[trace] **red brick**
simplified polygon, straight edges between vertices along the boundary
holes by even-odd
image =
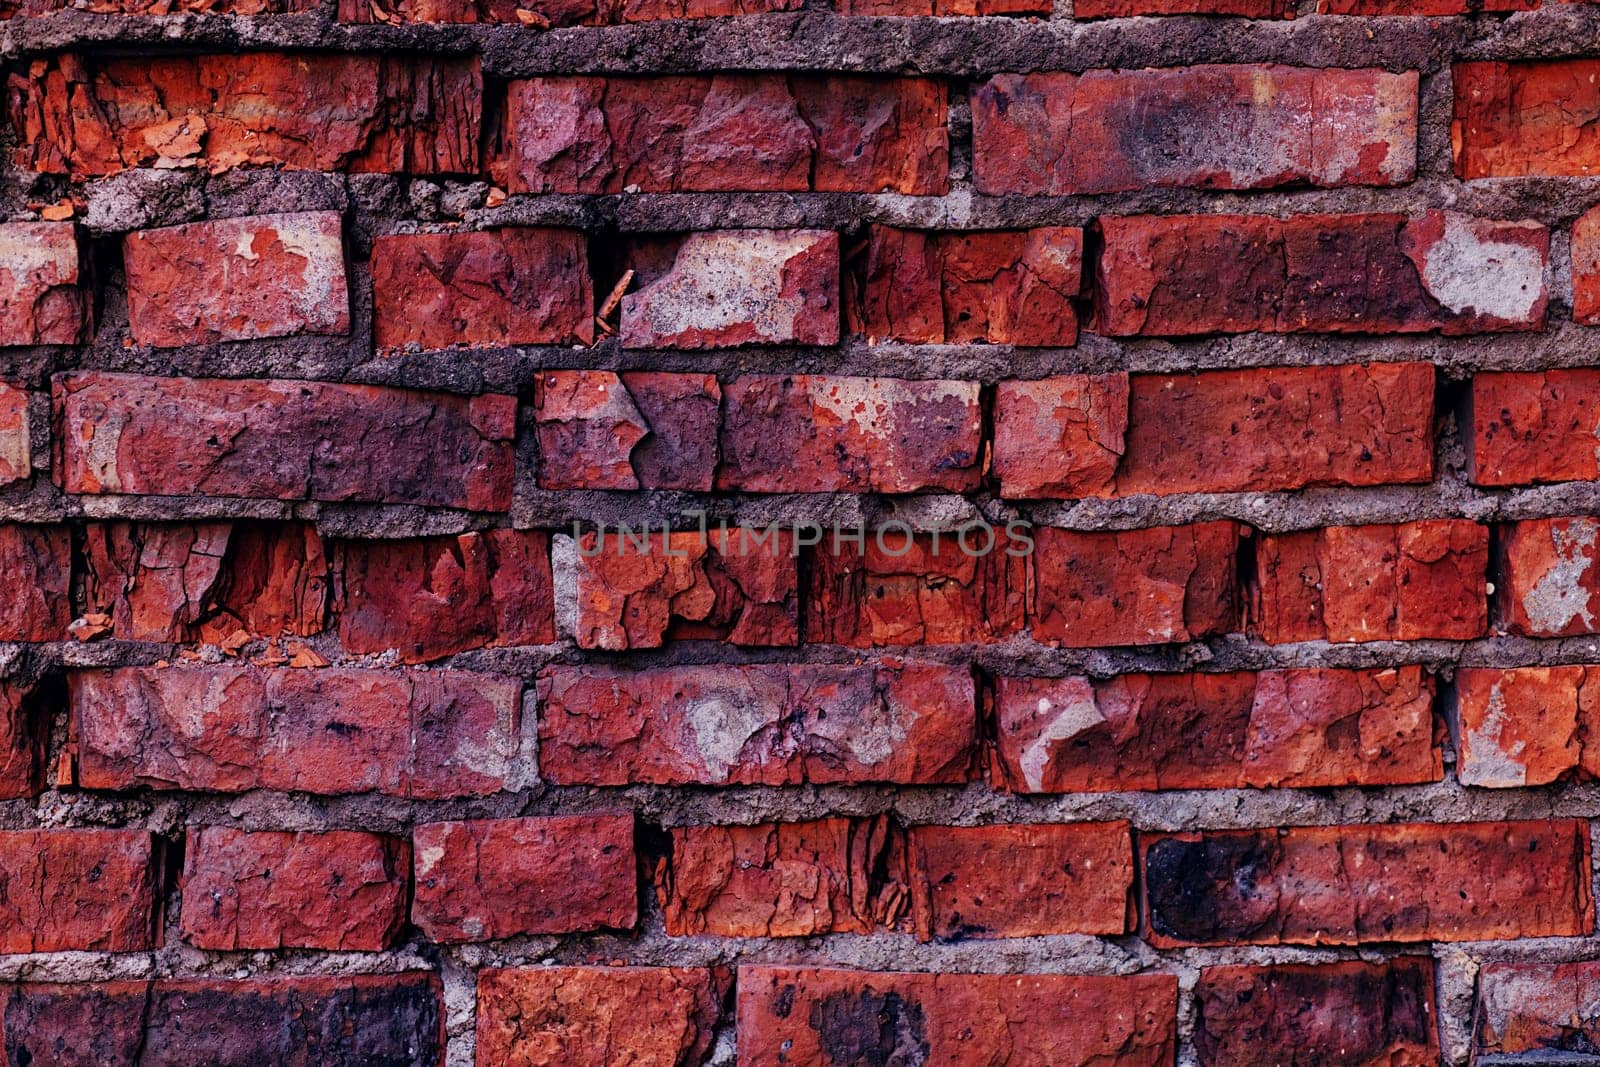
[[[977,526],[966,533],[965,548],[958,532],[908,536],[902,531],[873,532],[861,546],[827,532],[811,554],[806,617],[806,640],[810,643],[830,643],[861,647],[995,642],[1019,633],[1024,625],[1028,581],[1027,542],[1007,537],[997,526],[991,536]],[[995,537],[987,552],[988,536]]]
[[[1592,739],[1600,738],[1600,668],[1580,665],[1507,669],[1469,668],[1457,672],[1457,777],[1468,786],[1506,788],[1543,785],[1570,778],[1586,780],[1600,778],[1600,751]]]
[[[650,372],[548,371],[537,376],[535,390],[536,435],[539,448],[537,483],[545,489],[678,489],[710,491],[718,458],[718,425],[722,391],[713,375]]]
[[[216,825],[188,831],[180,925],[185,940],[198,948],[223,951],[310,948],[351,951],[380,951],[391,946],[403,925],[410,854],[406,842],[374,834],[351,831],[307,832],[246,832]]]
[[[752,1067],[777,1067],[782,1064],[933,1063],[964,1067],[1003,1061],[1009,1067],[1059,1067],[1070,1063],[1103,1067],[1152,1067],[1173,1062],[1176,1048],[1176,978],[1159,974],[1116,976],[896,973],[744,965],[739,969],[737,1003],[738,1063]]]
[[[145,951],[157,947],[156,921],[159,869],[151,835],[143,830],[74,829],[0,831],[0,954],[79,950],[109,952]]]
[[[1336,642],[1404,641],[1424,639],[1464,640],[1484,635],[1487,629],[1486,587],[1488,528],[1466,520],[1424,520],[1404,524],[1339,527],[1262,537],[1257,552],[1252,629],[1270,643],[1324,640]]]
[[[365,654],[394,650],[402,663],[417,663],[480,647],[547,644],[555,640],[554,597],[546,532],[497,529],[444,537],[340,542],[338,551],[340,640],[346,651]]]
[[[621,299],[620,339],[629,348],[705,349],[754,344],[834,345],[840,334],[839,235],[827,230],[723,230],[687,234],[677,245],[669,268],[639,277],[639,286]]]
[[[529,771],[521,718],[521,685],[516,679],[457,670],[446,672],[394,671],[335,668],[313,670],[186,666],[74,671],[69,676],[73,739],[78,751],[78,784],[87,789],[174,789],[237,793],[259,788],[329,795],[375,792],[423,799],[486,794],[521,786]]]
[[[671,857],[658,877],[658,892],[669,936],[713,935],[723,937],[804,937],[832,933],[871,933],[879,921],[894,919],[885,909],[905,904],[884,889],[905,890],[901,883],[878,884],[873,874],[892,847],[887,821],[828,818],[812,822],[734,826],[682,826],[671,829]]]
[[[1033,634],[1040,642],[1067,647],[1157,644],[1195,640],[1237,629],[1239,618],[1237,579],[1238,527],[1226,521],[1194,525],[1107,532],[1087,532],[1041,527],[1032,532],[1038,547],[1033,555],[1035,589],[1031,617]]]
[[[33,688],[16,681],[0,681],[0,801],[38,796],[42,785],[42,769],[50,721],[55,710],[52,690],[48,688]]]
[[[1600,434],[1600,370],[1577,368],[1534,372],[1488,373],[1475,376],[1472,383],[1472,441],[1469,453],[1471,482],[1478,485],[1495,486],[1570,481],[1589,481],[1600,477],[1600,457],[1596,457]]]
[[[14,163],[25,169],[84,178],[139,167],[199,167],[213,172],[244,166],[279,166],[294,170],[418,173],[476,173],[483,86],[476,59],[257,52],[243,54],[92,59],[66,54],[36,61],[10,75],[7,98],[10,124],[20,137]]]
[[[702,1063],[712,1044],[731,976],[726,969],[663,967],[540,967],[481,970],[478,977],[476,1042],[478,1067],[542,1067],[554,1063],[573,1067],[612,1067],[620,1062],[655,1067]]]
[[[1522,963],[1489,961],[1478,972],[1472,1042],[1475,1062],[1560,1062],[1568,1057],[1579,1064],[1600,1044],[1600,1024],[1594,1007],[1600,1000],[1600,961]]]
[[[69,222],[16,222],[0,224],[0,295],[0,345],[77,344],[83,331],[87,308],[86,294],[80,287],[80,259],[75,227]]]
[[[6,575],[6,595],[0,598],[0,641],[38,642],[66,639],[66,629],[72,618],[70,600],[72,553],[70,532],[63,526],[6,525],[0,525],[0,574]]]
[[[1074,17],[1080,19],[1150,15],[1196,14],[1201,15],[1229,15],[1260,19],[1293,17],[1295,5],[1289,0],[1074,0]]]
[[[377,347],[390,350],[412,346],[428,349],[475,346],[589,343],[593,340],[594,297],[590,281],[585,238],[580,231],[542,228],[510,228],[498,230],[380,237],[372,243],[373,326]]]
[[[1288,490],[1314,486],[1359,486],[1432,480],[1434,367],[1420,362],[1139,375],[1077,375],[1000,383],[995,404],[994,464],[1004,496],[1016,498],[1116,496]]]
[[[494,940],[521,935],[566,933],[606,928],[631,928],[637,919],[637,880],[631,815],[589,815],[446,822],[418,826],[414,832],[415,886],[411,919],[427,938],[442,943]]]
[[[1574,222],[1570,235],[1573,279],[1572,313],[1574,321],[1584,325],[1600,325],[1600,208],[1592,208]]]
[[[548,27],[594,24],[599,20],[599,11],[607,5],[599,0],[339,0],[337,7],[338,21],[347,23],[416,24],[439,23],[472,24],[523,24],[519,11],[535,17],[527,24]]]
[[[1402,956],[1384,962],[1343,961],[1322,965],[1225,966],[1203,968],[1196,991],[1196,1050],[1200,1067],[1276,1067],[1286,1062],[1401,1067],[1432,1067],[1440,1062],[1432,960],[1425,956]]]
[[[370,386],[301,381],[159,378],[91,372],[56,378],[54,396],[59,432],[61,486],[69,493],[188,494],[277,499],[356,500],[504,511],[511,503],[516,398],[498,395],[467,397]]]
[[[1600,139],[1593,127],[1600,114],[1600,60],[1582,58],[1520,63],[1474,62],[1456,63],[1451,71],[1455,97],[1451,132],[1456,175],[1463,178],[1543,176],[1587,176],[1600,172]]]
[[[647,544],[614,532],[601,537],[591,532],[579,540],[576,562],[576,639],[579,647],[618,650],[659,647],[669,639],[720,639],[737,645],[786,646],[798,644],[799,606],[796,551],[791,535],[781,532],[769,537],[741,529],[649,535]]]
[[[801,10],[803,0],[619,0],[611,0],[606,4],[609,19],[614,22],[634,23],[673,19],[725,18],[738,16]]]
[[[1002,74],[975,87],[972,98],[974,183],[980,192],[992,195],[1054,195],[1099,194],[1158,186],[1252,189],[1298,184],[1325,186],[1402,184],[1414,178],[1416,165],[1418,74],[1373,70],[1340,70],[1264,65],[1218,65],[1159,70]]]
[[[643,192],[774,191],[945,193],[947,173],[946,99],[943,85],[931,79],[831,75],[716,74],[629,78],[543,77],[510,82],[505,125],[505,183],[512,193],[618,193],[633,185]]]
[[[965,668],[887,663],[876,666],[795,665],[697,666],[660,668],[552,667],[539,677],[541,776],[555,784],[766,784],[885,782],[908,784],[956,783],[968,780],[976,729],[973,681]]]
[[[973,382],[797,375],[741,377],[726,385],[717,489],[764,493],[880,492],[905,493],[933,489],[960,492],[976,488],[979,480],[981,421],[978,384]]]
[[[1587,823],[1575,819],[1529,822],[1336,826],[1145,836],[1143,871],[1147,919],[1146,940],[1158,947],[1229,943],[1347,945],[1364,943],[1484,940],[1587,934],[1594,926]]]
[[[963,16],[1035,15],[1048,16],[1052,10],[1050,0],[835,0],[834,8],[839,14],[868,17],[877,16],[938,16],[942,17]]]
[[[95,14],[131,15],[204,14],[246,16],[291,14],[314,10],[317,6],[314,0],[5,0],[0,5],[0,19],[16,17],[42,17],[63,10],[84,11]]]
[[[917,826],[908,831],[912,902],[917,932],[925,939],[1012,938],[1059,934],[1120,935],[1128,930],[1133,879],[1133,854],[1128,824],[1122,822],[971,826]]]
[[[867,335],[869,341],[955,344],[981,342],[1027,346],[1070,346],[1077,343],[1078,319],[1072,302],[1081,288],[1083,233],[1073,226],[997,232],[927,232],[874,225],[870,230],[859,307],[852,307],[853,328]]]
[[[1032,793],[1408,784],[1441,780],[1443,771],[1432,712],[1433,681],[1417,666],[1360,670],[1312,669],[1206,674],[1133,674],[1098,682],[1083,677],[998,679],[995,706],[997,730],[994,779],[1009,790]]]
[[[25,389],[0,382],[0,486],[26,480],[32,475],[31,448],[31,424],[29,412],[29,395]]]
[[[221,522],[158,524],[114,522],[87,525],[83,544],[84,596],[88,611],[109,615],[115,636],[137,641],[223,643],[241,631],[252,637],[308,636],[322,631],[328,598],[328,570],[324,546],[314,527],[307,524],[232,524]]]
[[[1446,335],[1541,328],[1545,317],[1548,231],[1537,223],[1489,221],[1437,210],[1414,218],[1396,214],[1295,216],[1282,220],[1262,215],[1140,216],[1101,219],[1105,247],[1097,271],[1098,330],[1115,336],[1262,332],[1408,333],[1438,331]]]
[[[1600,569],[1596,569],[1597,543],[1600,539],[1600,521],[1587,517],[1531,520],[1508,524],[1498,529],[1497,623],[1519,636],[1568,637],[1600,631]]]
[[[130,233],[124,240],[130,331],[139,344],[166,347],[306,334],[346,335],[350,330],[349,299],[343,252],[341,216],[335,211],[233,218]]]

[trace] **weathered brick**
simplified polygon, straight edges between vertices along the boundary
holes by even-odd
[[[1545,314],[1549,232],[1537,223],[1492,221],[1432,210],[1413,219],[1399,214],[1268,216],[1225,215],[1116,217],[1101,219],[1105,247],[1097,271],[1098,330],[1116,336],[1247,332],[1409,333],[1435,331],[1448,335],[1541,328]]]
[[[669,936],[714,935],[724,937],[804,937],[832,933],[870,933],[879,922],[896,918],[887,909],[904,907],[904,900],[883,890],[905,888],[899,883],[879,884],[873,874],[892,849],[892,830],[884,819],[856,820],[836,817],[809,822],[732,826],[682,826],[671,829],[671,856],[656,880]]]
[[[1578,1063],[1593,1056],[1600,1042],[1600,963],[1592,961],[1525,963],[1489,961],[1478,972],[1476,1009],[1473,1024],[1474,1062],[1562,1062],[1563,1058]]]
[[[621,299],[620,340],[625,347],[692,349],[719,348],[751,344],[836,345],[840,334],[840,271],[838,234],[828,230],[720,230],[692,233],[671,242],[670,257],[656,270],[642,264],[636,288]]]
[[[33,688],[16,681],[0,681],[0,801],[37,796],[42,786],[42,770],[49,724],[55,710],[55,691],[48,687]]]
[[[339,0],[337,7],[338,21],[347,23],[412,24],[443,23],[474,24],[524,24],[548,27],[594,24],[599,21],[601,12],[608,5],[600,0]]]
[[[1574,321],[1586,325],[1600,324],[1600,208],[1592,208],[1575,221],[1570,232],[1573,283],[1572,312]]]
[[[1289,490],[1313,486],[1359,486],[1432,480],[1434,368],[1422,362],[1136,375],[1076,375],[1000,383],[995,402],[994,468],[1001,480],[1002,495],[1015,498],[1116,496]]]
[[[252,637],[307,636],[322,631],[328,597],[328,568],[323,541],[309,524],[138,523],[118,522],[88,524],[83,541],[84,598],[89,611],[109,615],[114,635],[131,640],[222,643],[241,631]]]
[[[1099,683],[1083,677],[998,679],[996,697],[995,779],[1009,789],[1029,793],[1261,787],[1318,787],[1420,783],[1440,780],[1443,772],[1432,712],[1433,681],[1417,666],[1386,669],[1293,669],[1252,673],[1125,675]]]
[[[1418,74],[1373,70],[1342,70],[1264,65],[1217,65],[1158,70],[1001,74],[973,89],[973,177],[979,192],[994,195],[1061,195],[1109,193],[1155,186],[1250,189],[1296,184],[1323,186],[1401,184],[1414,178],[1416,165]]]
[[[834,8],[840,15],[869,16],[900,16],[904,17],[927,16],[949,17],[954,16],[1049,15],[1052,9],[1050,0],[835,0]]]
[[[180,927],[185,940],[198,948],[224,951],[311,948],[352,951],[379,951],[389,948],[403,925],[410,854],[407,842],[375,834],[340,830],[325,832],[246,832],[214,825],[190,830],[186,847]]]
[[[1032,346],[1070,346],[1077,343],[1078,319],[1073,302],[1081,287],[1083,233],[1073,226],[997,232],[931,232],[871,226],[859,300],[850,309],[853,327],[871,340],[955,344],[978,342]]]
[[[1542,0],[1319,0],[1318,9],[1319,14],[1370,16],[1445,16],[1474,14],[1480,12],[1511,12],[1538,9]],[[1554,0],[1554,2],[1585,2],[1585,0]]]
[[[0,18],[23,17],[40,17],[62,10],[85,11],[96,14],[131,15],[206,14],[248,16],[289,14],[315,10],[315,0],[5,0],[0,6]]]
[[[1019,633],[1024,625],[1028,580],[1027,543],[995,529],[990,534],[974,527],[963,542],[957,532],[911,536],[903,532],[877,531],[860,545],[828,533],[811,553],[806,611],[806,641],[862,647],[994,642]]]
[[[637,919],[637,880],[631,815],[583,815],[429,823],[414,830],[415,880],[412,920],[427,938],[442,943],[493,940],[520,935],[566,933],[604,928],[631,928]]]
[[[712,1042],[732,975],[724,968],[653,967],[562,967],[483,969],[478,976],[476,1042],[478,1067],[540,1067],[557,1063],[573,1067],[611,1067],[619,1063],[660,1067],[703,1062]]]
[[[1457,671],[1457,776],[1464,785],[1505,788],[1542,785],[1567,778],[1600,779],[1600,751],[1591,739],[1600,737],[1600,668],[1580,665],[1507,669],[1468,668]]]
[[[5,997],[3,1021],[6,1062],[18,1064],[94,1064],[98,1067],[240,1067],[256,1063],[301,1067],[443,1067],[443,998],[438,978],[425,972],[343,977],[283,977],[238,981],[213,980],[12,985]]]
[[[388,236],[375,239],[372,252],[373,324],[376,346],[387,351],[413,346],[428,349],[474,346],[588,343],[594,339],[594,303],[584,235],[580,231],[544,228],[510,228],[486,231]]]
[[[445,672],[365,670],[346,667],[316,670],[184,666],[77,671],[68,674],[73,734],[78,756],[78,785],[90,789],[196,790],[235,793],[260,788],[328,795],[373,792],[424,799],[491,793],[520,786],[531,774],[521,719],[521,685],[516,679],[457,670]]]
[[[286,499],[378,501],[483,510],[507,510],[511,501],[516,398],[499,395],[465,397],[372,386],[303,381],[158,378],[116,373],[91,372],[56,378],[54,392],[59,438],[61,487],[70,493],[181,494]]]
[[[1195,640],[1239,628],[1237,564],[1239,528],[1231,522],[1212,522],[1194,525],[1121,531],[1087,532],[1044,527],[1034,529],[1034,594],[1030,616],[1033,634],[1040,642],[1068,647],[1157,644]]]
[[[83,331],[88,303],[85,292],[80,288],[80,260],[75,228],[71,222],[15,222],[0,224],[0,316],[0,345],[77,344]]]
[[[1455,97],[1451,132],[1456,174],[1462,178],[1552,176],[1587,176],[1600,172],[1600,139],[1593,127],[1600,114],[1600,59],[1581,58],[1519,63],[1491,62],[1456,63],[1451,71]]]
[[[718,428],[722,391],[714,375],[653,372],[547,371],[536,377],[535,408],[539,486],[548,489],[680,489],[706,491],[712,489],[718,457]]]
[[[1529,822],[1336,826],[1146,836],[1142,838],[1148,940],[1159,948],[1193,944],[1333,944],[1477,940],[1585,934],[1594,924],[1587,823],[1575,819]]]
[[[475,648],[549,643],[555,639],[553,588],[546,532],[496,529],[445,537],[342,541],[337,556],[340,642],[348,652],[373,653],[394,649],[400,662],[419,663]]]
[[[476,59],[301,53],[249,52],[244,54],[86,58],[68,54],[37,60],[10,75],[7,95],[10,124],[20,137],[13,159],[22,168],[83,178],[139,167],[199,167],[213,172],[244,166],[279,166],[295,170],[418,173],[471,173],[477,171],[483,84]]]
[[[1432,960],[1425,956],[1401,956],[1383,962],[1343,961],[1322,965],[1225,966],[1203,968],[1196,991],[1196,1050],[1201,1067],[1274,1067],[1286,1063],[1369,1065],[1392,1067],[1432,1067],[1440,1062]]]
[[[0,381],[0,486],[26,480],[32,475],[31,440],[31,422],[29,412],[29,393],[23,388]],[[5,312],[0,308],[0,317]]]
[[[160,873],[152,836],[144,830],[66,829],[0,831],[0,954],[87,950],[107,952],[143,951],[157,947],[156,906]]]
[[[908,831],[908,858],[915,926],[920,936],[942,939],[1027,937],[1067,933],[1117,935],[1128,931],[1134,863],[1128,824],[1119,822],[972,826],[917,826]]]
[[[306,334],[344,335],[350,331],[349,301],[342,242],[342,222],[338,212],[328,211],[224,219],[130,233],[124,242],[130,332],[136,342],[161,348]]]
[[[765,191],[874,192],[938,195],[945,192],[947,175],[946,99],[943,84],[930,79],[831,75],[714,74],[627,78],[543,77],[511,82],[506,112],[504,178],[511,193],[616,193],[633,186],[644,192]]]
[[[796,665],[700,666],[665,668],[551,667],[539,677],[539,757],[542,776],[551,783],[601,785],[656,784],[947,783],[967,781],[976,731],[973,681],[965,668],[887,663],[875,666]]]
[[[1600,541],[1600,520],[1588,517],[1528,520],[1504,525],[1498,531],[1497,623],[1515,634],[1540,637],[1567,637],[1600,631],[1600,569],[1596,568],[1597,545]]]
[[[1486,575],[1488,560],[1488,528],[1466,520],[1424,520],[1403,524],[1338,527],[1261,537],[1257,550],[1252,629],[1270,643],[1322,640],[1337,642],[1401,641],[1425,639],[1463,640],[1482,636],[1487,630]]]
[[[4,595],[0,597],[0,640],[37,642],[64,639],[72,616],[70,600],[72,555],[71,534],[65,526],[2,524],[0,528],[0,574],[5,576]]]
[[[675,639],[721,639],[737,645],[782,646],[798,644],[799,610],[797,553],[791,535],[781,531],[771,537],[744,529],[716,530],[649,534],[646,544],[614,532],[603,537],[591,532],[578,540],[576,557],[576,641],[580,647],[613,650],[656,647]]]
[[[872,492],[903,493],[934,489],[959,492],[975,488],[979,479],[981,420],[978,384],[974,382],[796,375],[741,377],[725,386],[718,489],[764,493]]]
[[[1260,19],[1293,17],[1294,5],[1290,0],[1074,0],[1074,17],[1080,19],[1150,15],[1198,14],[1203,15],[1229,15]]]
[[[742,965],[737,982],[738,1063],[752,1067],[777,1067],[782,1064],[933,1063],[970,1067],[999,1060],[1011,1067],[1058,1067],[1065,1064],[1094,1064],[1106,1067],[1149,1067],[1172,1062],[1176,1048],[1176,978],[1158,974],[1114,976],[898,973]]]
[[[1600,433],[1600,369],[1576,368],[1532,372],[1486,373],[1475,376],[1472,383],[1472,440],[1469,454],[1470,476],[1474,484],[1488,486],[1592,480],[1600,476]]]

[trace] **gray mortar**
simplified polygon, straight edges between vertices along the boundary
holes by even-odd
[[[492,98],[509,78],[540,74],[750,70],[837,70],[944,77],[951,88],[952,189],[945,197],[765,193],[511,197],[491,209],[488,183],[469,175],[423,179],[274,172],[134,171],[82,185],[103,304],[91,346],[5,350],[0,375],[39,391],[30,408],[38,479],[0,492],[0,521],[224,518],[313,520],[326,537],[401,537],[509,525],[569,530],[573,520],[682,522],[690,507],[733,522],[881,522],[893,516],[927,528],[981,515],[1108,530],[1229,517],[1266,532],[1427,517],[1463,517],[1485,522],[1600,512],[1600,484],[1485,490],[1467,485],[1456,411],[1440,411],[1439,476],[1432,485],[1040,503],[932,494],[916,498],[541,491],[533,482],[534,447],[524,412],[515,509],[506,517],[413,507],[172,497],[66,498],[48,482],[50,376],[80,367],[166,375],[295,377],[526,397],[540,368],[659,369],[738,374],[803,372],[981,380],[1123,370],[1139,373],[1404,360],[1432,361],[1451,405],[1474,372],[1594,366],[1597,334],[1569,322],[1570,260],[1564,229],[1600,197],[1600,179],[1455,181],[1449,160],[1450,62],[1600,54],[1600,7],[1562,5],[1507,17],[1374,19],[1314,17],[1308,0],[1294,22],[1165,18],[1073,23],[1065,0],[1055,20],[838,18],[825,10],[704,22],[540,31],[522,26],[339,26],[331,11],[256,18],[186,15],[132,18],[71,12],[0,24],[0,59],[13,64],[63,49],[95,54],[299,49],[480,54]],[[1468,338],[1252,335],[1181,340],[1083,338],[1075,349],[844,343],[835,348],[763,348],[702,354],[628,351],[609,341],[590,348],[516,347],[375,356],[366,349],[372,306],[364,262],[376,234],[533,224],[583,227],[602,242],[618,235],[734,226],[857,229],[871,222],[956,229],[1087,224],[1103,214],[1422,211],[1430,207],[1543,222],[1553,228],[1549,330]],[[983,197],[970,186],[966,93],[972,81],[998,72],[1185,65],[1207,61],[1385,68],[1423,72],[1418,180],[1400,188],[1230,192],[1160,189],[1093,197]],[[35,801],[0,801],[0,827],[140,826],[173,838],[186,826],[216,823],[250,829],[356,828],[405,834],[420,821],[627,809],[659,827],[887,813],[908,824],[1128,819],[1138,832],[1287,825],[1600,816],[1600,785],[1583,782],[1514,790],[1465,788],[1449,775],[1440,784],[1387,788],[1223,790],[1033,796],[998,793],[981,781],[964,787],[527,788],[490,797],[427,802],[369,795],[90,793],[52,788]],[[648,893],[637,934],[534,938],[443,948],[413,941],[387,953],[198,952],[178,939],[176,889],[165,900],[165,948],[151,953],[0,956],[0,981],[384,972],[430,967],[444,976],[450,1067],[473,1063],[474,974],[479,967],[619,959],[642,963],[800,962],[879,969],[1124,973],[1157,968],[1181,980],[1180,1063],[1193,1064],[1191,991],[1203,965],[1377,959],[1392,951],[1433,953],[1446,1060],[1466,1062],[1476,971],[1487,960],[1542,962],[1600,958],[1600,937],[1328,949],[1264,946],[1156,951],[1136,938],[1059,937],[921,944],[906,935],[832,936],[783,941],[667,937]],[[297,338],[163,350],[129,346],[116,243],[129,230],[272,211],[341,210],[352,263],[352,338]],[[915,658],[976,666],[980,685],[997,675],[1422,664],[1448,680],[1455,667],[1600,662],[1600,638],[1270,646],[1237,636],[1148,649],[1056,650],[1020,636],[999,644],[915,649]],[[859,653],[828,646],[756,651],[697,641],[623,657],[579,652],[567,638],[553,646],[464,652],[440,664],[534,678],[549,663],[852,662]],[[176,646],[116,641],[0,647],[0,676],[31,680],[73,668],[154,663],[175,656]],[[60,197],[69,183],[0,168],[0,218],[28,218],[27,201]],[[332,662],[391,667],[387,657],[350,657],[326,634],[311,643]],[[56,709],[49,766],[66,742],[65,709]],[[731,1063],[728,1020],[708,1063]]]

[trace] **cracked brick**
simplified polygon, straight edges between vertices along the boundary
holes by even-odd
[[[81,339],[87,315],[88,296],[81,286],[80,254],[74,225],[68,222],[13,222],[0,224],[0,316],[0,345],[75,344]]]
[[[536,378],[534,407],[538,448],[537,480],[544,489],[681,489],[707,491],[712,488],[718,457],[718,428],[722,391],[715,376],[653,372],[547,371]]]

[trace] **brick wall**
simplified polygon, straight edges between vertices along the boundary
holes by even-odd
[[[13,1065],[1157,1065],[1600,1063],[1600,976],[1591,834],[1600,799],[1600,132],[1600,6],[1542,0],[809,0],[0,0],[4,96],[0,217],[0,1064]]]

